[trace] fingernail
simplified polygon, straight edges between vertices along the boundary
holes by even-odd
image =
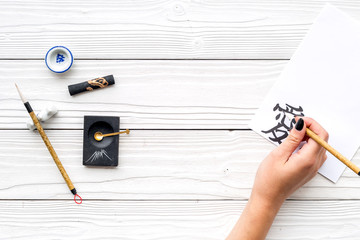
[[[295,128],[296,130],[301,131],[303,129],[304,123],[303,119],[301,118],[300,117],[295,126]]]

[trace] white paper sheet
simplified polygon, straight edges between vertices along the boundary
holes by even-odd
[[[360,23],[354,20],[344,13],[330,5],[326,5],[317,18],[304,39],[289,62],[250,123],[250,127],[265,138],[273,137],[273,131],[266,131],[271,129],[276,130],[275,135],[280,137],[287,132],[286,128],[291,125],[284,115],[284,111],[311,117],[318,121],[330,134],[329,144],[350,160],[360,145]],[[341,162],[329,153],[327,153],[328,158],[318,172],[335,183],[346,168]],[[277,139],[273,139],[273,143],[277,144]],[[292,109],[301,107],[303,109]],[[278,108],[273,109],[278,104]]]

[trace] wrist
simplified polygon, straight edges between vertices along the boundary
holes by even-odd
[[[281,204],[274,204],[270,201],[258,196],[255,196],[255,194],[251,194],[250,198],[239,220],[227,239],[265,239],[268,232],[277,213],[280,208]]]
[[[249,200],[249,204],[252,208],[256,209],[261,212],[265,213],[271,217],[271,216],[275,217],[285,200],[286,199],[281,197],[271,198],[262,196],[252,193]]]

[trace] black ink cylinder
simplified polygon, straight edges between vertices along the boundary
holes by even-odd
[[[87,81],[81,83],[70,85],[68,86],[69,92],[71,96],[82,92],[89,91],[93,91],[94,89],[103,88],[107,87],[107,86],[115,84],[115,81],[113,75],[107,75],[109,76],[101,77]]]

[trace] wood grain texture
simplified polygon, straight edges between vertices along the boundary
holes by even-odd
[[[84,58],[121,59],[254,59],[289,59],[305,35],[315,18],[328,0],[305,1],[299,0],[294,1],[276,0],[263,1],[259,0],[251,0],[241,1],[225,0],[220,2],[215,0],[197,1],[180,0],[124,1],[111,0],[107,1],[93,0],[87,2],[70,0],[62,1],[25,0],[17,1],[2,0],[0,11],[0,59],[33,58],[42,59],[49,48],[55,45],[65,45],[72,50],[76,59]],[[338,0],[330,2],[345,11],[360,21],[360,3],[356,1],[347,1]]]
[[[86,240],[101,239],[115,239],[130,240],[147,239],[206,240],[224,239],[237,220],[246,203],[245,201],[114,201],[84,201],[82,205],[77,205],[71,201],[0,201],[0,239],[32,239],[36,234],[36,239],[66,239],[73,238]],[[359,201],[293,201],[286,202],[276,218],[267,238],[268,240],[329,239],[353,240],[358,238],[359,232],[360,217],[358,213],[360,210]]]
[[[119,166],[115,168],[91,168],[82,166],[82,130],[48,130],[47,134],[80,195],[85,199],[228,199],[248,199],[257,168],[262,159],[275,147],[269,142],[251,131],[157,131],[141,130],[131,131],[130,135],[120,137],[119,152]],[[1,199],[72,199],[65,183],[38,134],[23,130],[2,130],[0,145],[0,174],[3,179],[0,183],[0,193]],[[360,183],[359,177],[350,170],[347,169],[336,185],[319,175],[293,195],[291,199],[359,199],[358,188]],[[358,152],[353,161],[359,165],[360,157]]]
[[[0,81],[4,82],[0,96],[0,129],[25,129],[25,123],[29,117],[20,100],[13,83],[16,82],[22,90],[24,95],[30,102],[36,114],[46,105],[53,104],[60,110],[56,116],[44,124],[43,128],[62,129],[83,129],[83,115],[100,115],[121,116],[121,127],[133,129],[245,129],[255,111],[261,104],[267,92],[271,88],[287,61],[186,61],[182,60],[168,61],[142,61],[118,60],[96,61],[80,60],[75,62],[71,70],[64,74],[55,74],[47,69],[44,62],[39,60],[29,61],[1,61],[0,68]],[[100,89],[71,96],[66,86],[110,74],[114,74],[115,84],[105,89]]]
[[[248,199],[258,165],[274,146],[248,129],[248,123],[308,30],[317,15],[327,1],[249,0],[240,1],[230,0],[161,0],[141,1],[91,0],[86,1],[0,0],[0,221],[0,239],[122,239],[126,240],[147,239],[224,239],[237,220]],[[334,184],[318,175],[286,201],[271,229],[267,239],[359,239],[360,211],[359,178],[347,168],[338,183]],[[120,137],[118,168],[94,168],[82,166],[83,115],[100,115],[121,116],[121,129],[131,128],[131,135]],[[25,122],[29,118],[16,92],[13,82],[18,82],[37,113],[46,105],[54,104],[60,112],[43,126],[79,193],[84,199],[83,205],[75,205],[73,198],[38,133],[25,130]],[[43,60],[47,50],[54,45],[65,45],[71,49],[76,59],[70,71],[64,74],[54,74],[47,69]],[[68,85],[111,74],[115,75],[116,84],[108,88],[71,97],[66,89]],[[360,2],[335,0],[330,2],[360,21]],[[359,151],[352,161],[360,165]],[[214,129],[210,130],[185,130],[180,129]],[[239,129],[239,131],[229,131],[220,129]]]

